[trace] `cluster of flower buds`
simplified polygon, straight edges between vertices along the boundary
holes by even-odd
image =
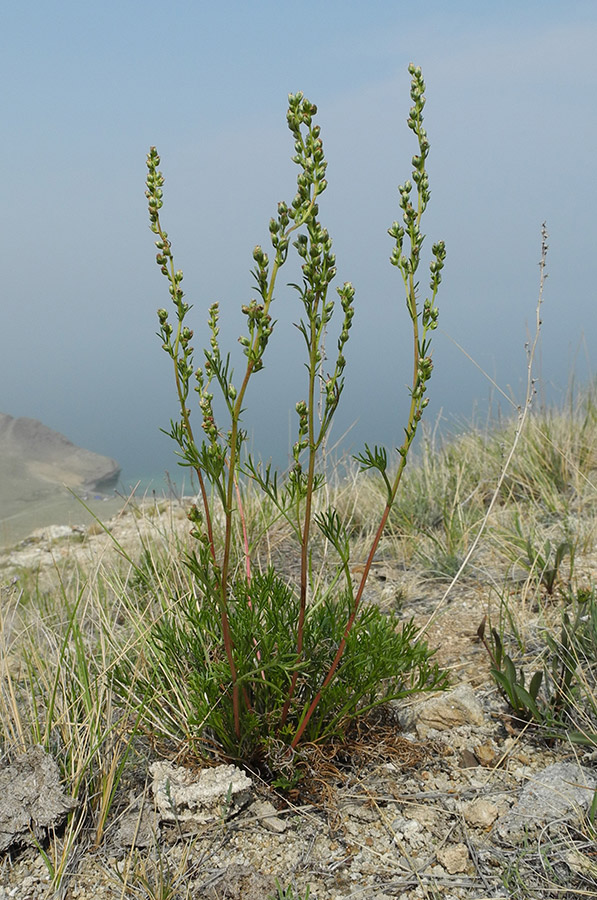
[[[289,106],[287,116],[288,126],[295,138],[295,154],[291,159],[302,168],[297,178],[297,192],[288,212],[290,218],[297,222],[303,218],[313,203],[311,192],[312,186],[318,196],[328,187],[325,177],[327,165],[325,159],[319,126],[313,126],[312,121],[317,111],[317,107],[305,98],[302,92],[289,95]],[[303,137],[302,127],[307,127],[307,135]],[[312,212],[317,215],[316,207]]]
[[[192,504],[188,510],[187,515],[188,520],[197,525],[201,524],[203,520],[203,516],[200,510],[196,504]]]
[[[282,201],[278,203],[278,221],[281,231],[285,230],[288,226],[290,222],[290,217],[288,208],[286,203]]]
[[[181,347],[189,354],[193,352],[193,347],[189,347],[189,342],[193,336],[193,331],[185,325],[181,330],[180,339]]]
[[[208,324],[211,333],[210,344],[214,356],[218,359],[220,358],[220,354],[218,341],[219,329],[218,325],[219,315],[219,304],[216,302],[209,307]]]
[[[293,457],[295,461],[295,470],[298,477],[301,471],[301,466],[299,460],[300,455],[304,449],[308,447],[308,430],[309,426],[308,415],[308,407],[306,401],[298,401],[295,408],[299,418],[298,440],[293,444]]]
[[[436,330],[439,313],[438,308],[433,304],[432,300],[426,299],[423,306],[423,310],[422,321],[424,329],[432,330]]]
[[[157,312],[158,318],[160,325],[160,335],[163,340],[162,348],[168,352],[171,352],[171,338],[173,331],[173,326],[168,321],[168,313],[166,309],[160,308]]]
[[[405,184],[398,187],[400,198],[400,206],[404,211],[403,219],[408,228],[411,222],[416,216],[416,214],[410,200],[413,185],[409,179]]]
[[[344,346],[348,340],[354,314],[354,308],[352,304],[355,294],[355,290],[351,282],[345,282],[342,288],[338,288],[338,293],[344,314],[344,318],[342,330],[338,340],[338,348],[339,354],[342,354]],[[345,363],[342,356],[342,368],[344,368]],[[340,365],[341,356],[338,356],[338,364]]]
[[[395,240],[395,244],[390,259],[391,264],[397,267],[401,267],[401,262],[403,258],[403,244],[406,231],[396,220],[388,230],[388,234]]]
[[[298,210],[304,210],[308,214],[306,234],[299,234],[294,243],[302,263],[303,285],[297,287],[307,315],[298,327],[305,339],[309,354],[308,366],[312,374],[317,370],[322,380],[322,392],[325,408],[318,435],[311,438],[316,448],[323,438],[337,407],[343,387],[342,374],[347,363],[343,351],[348,339],[354,313],[352,305],[355,289],[348,283],[338,290],[344,313],[344,318],[337,345],[338,351],[335,368],[331,375],[324,376],[319,367],[325,357],[325,335],[335,307],[334,301],[327,299],[328,287],[336,275],[336,262],[329,233],[317,219],[318,207],[313,201],[326,187],[325,175],[327,164],[325,160],[319,127],[312,124],[312,117],[317,110],[300,93],[289,97],[288,123],[295,139],[295,155],[292,159],[302,170],[297,180],[298,191],[289,214],[297,226],[299,221]],[[292,450],[297,466],[300,453],[307,447],[307,404],[296,406],[299,417],[299,438]],[[302,127],[307,126],[308,132],[304,137]],[[313,199],[309,201],[311,191]]]
[[[425,393],[427,389],[427,383],[430,379],[433,368],[433,363],[431,357],[421,355],[418,360],[417,371],[417,377],[415,385],[410,394],[417,403],[417,410],[419,411],[425,408],[428,404],[428,398],[423,399]],[[417,422],[420,417],[420,414],[416,416]]]
[[[221,473],[225,467],[226,463],[226,450],[214,439],[206,449],[205,452],[206,456],[205,459],[209,461],[208,469],[214,473]]]
[[[338,380],[338,376],[334,375],[325,382],[324,387],[326,398],[326,405],[328,409],[335,409],[338,403],[340,397],[341,385]]]
[[[421,420],[423,411],[429,403],[429,398],[427,397],[420,402],[414,414],[414,420],[417,424]]]
[[[430,287],[433,293],[436,293],[441,282],[441,272],[445,264],[446,252],[445,244],[442,240],[432,245],[432,251],[434,258],[430,264],[430,272],[431,274]]]
[[[298,401],[295,407],[297,413],[299,417],[299,438],[303,438],[308,432],[308,407],[306,401]]]
[[[158,216],[163,204],[163,194],[162,189],[164,182],[164,177],[158,168],[160,164],[160,158],[155,147],[151,147],[147,157],[146,163],[148,170],[146,182],[147,189],[145,193],[148,200],[150,224],[151,229],[155,233],[159,233]]]
[[[314,221],[309,228],[309,238],[305,235],[299,235],[295,244],[298,253],[305,261],[302,266],[303,275],[313,291],[324,291],[336,275],[335,256],[331,251],[332,247],[332,242],[327,229],[323,228],[318,221]]]
[[[259,293],[266,303],[268,292],[269,257],[259,244],[253,249],[253,258],[256,264],[252,272],[254,278],[257,283]]]
[[[256,300],[252,299],[249,304],[242,304],[241,309],[242,313],[247,316],[247,318],[250,324],[258,324],[263,320],[264,314],[264,304],[258,304]]]
[[[430,196],[428,176],[425,169],[425,163],[430,147],[426,132],[422,125],[423,119],[423,111],[425,104],[425,85],[422,75],[421,68],[410,64],[408,69],[411,76],[411,98],[413,102],[407,121],[408,126],[417,136],[419,143],[419,154],[412,157],[413,173],[413,179],[418,188],[421,205],[421,209],[424,210],[428,202]]]
[[[287,114],[287,119],[289,127],[292,131],[299,129],[301,125],[311,126],[313,117],[317,112],[317,106],[306,99],[303,93],[299,91],[295,94],[288,94],[288,102],[289,106]]]
[[[273,331],[274,324],[270,315],[266,313],[264,304],[258,304],[254,298],[249,304],[244,304],[241,308],[242,313],[247,316],[249,331],[249,336],[241,336],[237,339],[244,349],[244,353],[253,364],[253,371],[258,371],[263,368],[262,358],[269,339]]]
[[[190,356],[190,352],[185,352],[182,357],[178,358],[176,362],[176,366],[182,383],[182,390],[185,397],[188,393],[188,381],[194,375],[193,370],[192,359]],[[191,412],[187,410],[187,415]]]
[[[160,163],[160,158],[155,147],[151,147],[147,157],[147,164],[148,172],[145,192],[148,202],[150,225],[151,229],[159,238],[154,242],[157,250],[156,262],[161,272],[169,281],[169,292],[177,308],[180,322],[190,307],[182,301],[184,295],[180,285],[184,279],[182,270],[173,271],[173,259],[170,242],[166,232],[162,230],[159,218],[159,211],[163,204],[163,190],[164,178],[158,167]],[[162,308],[158,313],[163,334],[165,330],[165,350],[170,347],[168,339],[173,329],[166,325],[167,316]]]
[[[419,262],[420,253],[424,238],[420,231],[419,226],[420,215],[411,202],[412,182],[408,181],[403,185],[399,185],[400,206],[403,211],[403,225],[395,221],[388,230],[388,234],[396,241],[390,257],[391,264],[400,268],[405,280],[417,270]],[[408,233],[410,241],[410,257],[404,253],[404,237]]]
[[[166,239],[159,239],[155,241],[155,245],[158,251],[156,255],[156,262],[159,267],[163,275],[168,276],[169,274],[167,266],[168,261],[172,259],[171,246],[170,241]]]
[[[213,395],[204,389],[199,400],[199,406],[203,415],[202,426],[204,431],[209,438],[211,443],[216,443],[218,435],[218,429],[214,418],[212,405]]]
[[[206,550],[209,544],[207,536],[205,532],[204,523],[204,516],[196,504],[194,504],[188,509],[187,516],[192,525],[190,535],[199,541],[202,548]]]
[[[276,261],[278,265],[282,265],[286,259],[289,243],[289,239],[286,231],[289,221],[288,209],[285,203],[278,203],[278,219],[271,218],[269,228],[272,246],[276,251]]]
[[[427,382],[431,376],[431,374],[433,367],[433,362],[430,356],[419,357],[418,364],[418,374],[419,380],[423,383]]]
[[[413,104],[406,122],[417,138],[420,150],[412,159],[412,179],[399,186],[399,203],[403,213],[402,224],[394,222],[388,232],[395,242],[390,259],[392,264],[400,269],[407,291],[407,306],[414,324],[419,316],[415,294],[416,288],[413,277],[419,266],[421,250],[425,238],[420,229],[421,216],[425,210],[430,196],[428,176],[425,167],[430,145],[423,124],[424,95],[425,87],[420,68],[411,64],[408,69],[411,76],[411,97]],[[444,242],[438,242],[432,246],[433,259],[430,264],[430,275],[431,299],[425,300],[421,314],[423,333],[418,343],[419,358],[416,381],[411,393],[415,402],[414,421],[418,422],[429,400],[423,398],[426,388],[426,382],[431,374],[431,361],[427,354],[429,342],[425,335],[437,327],[439,311],[435,303],[435,299],[440,282],[446,254]],[[408,235],[411,253],[405,253],[404,239]],[[411,199],[414,184],[416,188],[417,197],[416,206]],[[414,430],[407,438],[408,445],[414,434]]]
[[[182,300],[183,294],[182,290],[177,286],[183,281],[183,274],[181,270],[177,270],[172,277],[167,272],[167,275],[171,282],[169,286],[169,292],[173,299],[177,304]]]
[[[323,420],[324,428],[328,425],[338,405],[344,384],[342,375],[346,365],[346,359],[343,352],[344,347],[348,340],[354,314],[352,303],[355,292],[351,283],[347,282],[337,290],[344,313],[343,325],[337,342],[338,352],[334,373],[323,382],[323,390],[325,397],[325,415]],[[325,304],[322,319],[325,325],[329,322],[334,305],[332,301]],[[317,362],[321,357],[321,351],[317,355]]]

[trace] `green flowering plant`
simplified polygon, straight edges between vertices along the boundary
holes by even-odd
[[[208,313],[209,342],[197,367],[187,318],[191,307],[183,297],[183,272],[175,268],[170,239],[161,222],[164,179],[157,150],[152,146],[147,157],[147,191],[150,225],[156,237],[157,263],[167,281],[174,314],[158,309],[159,337],[172,362],[180,415],[168,432],[177,445],[181,465],[190,467],[197,477],[199,498],[189,513],[196,545],[186,560],[195,589],[160,618],[145,651],[145,676],[136,666],[134,684],[144,705],[156,729],[169,701],[166,688],[172,677],[187,686],[188,702],[179,734],[220,747],[231,757],[246,758],[274,747],[295,750],[300,742],[340,733],[349,721],[387,700],[445,685],[445,676],[438,670],[424,641],[417,638],[412,622],[403,625],[363,602],[364,589],[427,401],[426,390],[432,373],[431,336],[439,318],[436,300],[446,253],[443,241],[432,245],[427,299],[420,303],[418,277],[424,239],[420,224],[431,195],[426,165],[430,145],[423,124],[425,86],[420,68],[410,64],[412,106],[407,122],[418,143],[410,180],[398,188],[402,222],[394,222],[388,232],[394,242],[390,260],[402,277],[413,337],[413,370],[405,435],[394,466],[384,448],[366,446],[356,458],[361,471],[375,471],[384,483],[385,505],[358,583],[352,583],[349,534],[336,509],[316,503],[326,475],[320,458],[344,389],[347,345],[353,325],[355,291],[350,281],[337,288],[337,301],[329,291],[337,271],[330,235],[319,219],[320,200],[327,187],[325,158],[316,106],[301,93],[289,95],[287,121],[294,143],[293,161],[299,169],[294,200],[280,203],[269,225],[271,252],[257,245],[253,252],[255,297],[241,307],[246,329],[239,339],[245,359],[238,378],[219,340],[219,305],[214,302]],[[242,425],[248,387],[265,366],[266,352],[275,329],[272,310],[277,279],[293,247],[301,261],[302,283],[293,285],[302,311],[297,327],[306,344],[306,397],[295,404],[298,419],[292,466],[285,478],[245,453],[247,434]],[[277,571],[256,572],[247,535],[241,488],[246,481],[260,489],[278,518],[285,519],[300,548],[300,575],[295,585]],[[326,586],[313,589],[311,545],[317,531],[336,553],[336,572]],[[340,319],[335,355],[329,374],[324,374],[325,340],[339,301]],[[197,393],[202,434],[196,434],[190,408],[191,392]],[[225,425],[215,417],[214,394],[224,410]]]

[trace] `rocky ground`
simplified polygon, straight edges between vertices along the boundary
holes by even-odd
[[[489,599],[482,585],[467,580],[455,588],[434,619],[429,633],[441,663],[451,670],[452,687],[447,693],[396,706],[382,719],[368,722],[345,747],[308,752],[304,764],[306,776],[302,790],[284,797],[253,775],[215,769],[203,771],[159,759],[149,748],[140,747],[133,769],[126,777],[100,847],[91,847],[82,839],[67,868],[60,894],[66,898],[193,898],[209,900],[263,900],[276,893],[276,882],[294,887],[293,899],[304,898],[309,886],[311,900],[438,898],[461,900],[504,897],[597,897],[597,855],[589,812],[597,792],[597,751],[561,743],[548,744],[516,724],[491,680],[487,656],[475,633]],[[62,816],[67,803],[48,759],[34,756],[5,763],[0,773],[0,897],[27,900],[50,896],[48,862],[36,847],[27,846],[37,796],[53,796]],[[63,526],[42,530],[1,556],[0,567],[4,584],[32,567],[49,574],[56,560],[71,554],[82,562],[114,551],[114,539],[131,551],[162,515],[183,532],[187,527],[183,506],[168,505],[140,518],[131,508],[110,523],[109,534],[96,525],[79,529]],[[423,592],[411,586],[403,611],[424,623],[436,606],[445,586],[433,585]],[[371,588],[381,599],[393,596],[406,575],[385,565],[377,569]],[[206,772],[216,784],[205,785]]]

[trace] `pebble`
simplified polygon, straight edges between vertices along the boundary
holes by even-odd
[[[286,831],[287,827],[287,822],[283,819],[277,816],[277,810],[271,802],[267,801],[255,801],[248,810],[249,813],[255,815],[260,821],[264,828],[274,833],[282,833]]]
[[[469,851],[465,844],[461,843],[449,846],[443,848],[437,852],[437,857],[440,863],[450,875],[452,875],[465,872],[470,861]]]
[[[483,829],[489,829],[499,815],[499,811],[497,805],[490,801],[482,799],[478,799],[465,804],[463,808],[463,815],[466,822],[471,826]]]

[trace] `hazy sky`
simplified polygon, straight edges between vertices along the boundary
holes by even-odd
[[[171,442],[158,432],[177,411],[168,359],[159,347],[155,309],[168,303],[167,287],[156,266],[144,195],[147,147],[157,144],[166,178],[163,222],[171,237],[177,266],[183,270],[199,350],[208,304],[221,301],[223,334],[235,353],[244,320],[238,308],[252,297],[251,252],[255,243],[267,244],[269,219],[281,198],[290,201],[296,189],[292,142],[285,121],[287,94],[301,89],[317,104],[328,163],[329,189],[321,200],[320,219],[330,230],[338,260],[338,284],[350,279],[357,290],[355,324],[348,350],[347,388],[336,436],[354,419],[353,444],[399,441],[410,373],[410,339],[400,279],[388,261],[392,243],[385,230],[399,215],[397,185],[408,178],[415,141],[405,124],[410,104],[408,61],[421,65],[427,85],[426,123],[431,143],[429,163],[432,197],[424,228],[428,243],[445,238],[448,255],[439,301],[441,330],[436,334],[429,422],[442,411],[448,422],[469,415],[490,396],[491,386],[451,340],[456,340],[503,387],[521,396],[527,328],[533,325],[538,286],[541,222],[546,219],[550,238],[540,373],[548,397],[560,398],[573,372],[581,382],[590,376],[597,320],[594,268],[597,239],[597,5],[594,0],[505,0],[494,2],[304,0],[300,3],[102,0],[23,1],[4,5],[0,34],[2,186],[0,412],[40,419],[82,445],[117,458],[129,479],[174,467]],[[279,321],[262,374],[247,397],[258,450],[283,452],[289,445],[289,409],[304,396],[301,337],[291,324],[299,301],[285,285],[298,277],[290,264],[279,281],[275,312]]]

